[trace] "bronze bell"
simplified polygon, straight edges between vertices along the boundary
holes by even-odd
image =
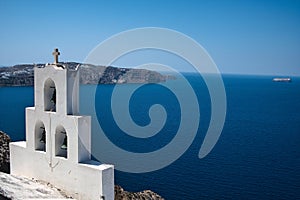
[[[40,127],[42,130],[43,128],[42,136],[40,140],[41,143],[46,143],[46,132],[44,127]]]
[[[61,149],[66,150],[67,150],[67,137],[66,132],[61,132],[65,134],[65,136],[62,146],[61,144]]]

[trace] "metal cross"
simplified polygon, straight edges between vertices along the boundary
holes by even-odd
[[[54,57],[54,64],[58,64],[58,56],[60,55],[60,51],[59,53],[58,48],[55,48],[53,53],[52,54]]]

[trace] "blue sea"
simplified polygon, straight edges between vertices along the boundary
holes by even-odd
[[[203,159],[198,158],[199,151],[209,125],[211,114],[211,103],[208,90],[201,76],[194,74],[185,74],[197,96],[201,113],[201,118],[197,135],[190,147],[180,158],[170,165],[162,169],[146,173],[127,173],[115,170],[115,183],[120,185],[129,191],[137,191],[150,189],[156,192],[168,200],[231,199],[300,199],[300,77],[292,77],[292,82],[272,82],[272,76],[223,75],[227,101],[227,110],[225,123],[221,136],[212,151]],[[114,85],[102,85],[97,88],[96,96],[89,96],[91,87],[87,85],[81,86],[80,91],[81,108],[85,107],[91,100],[96,99],[97,116],[105,133],[110,140],[121,148],[134,152],[150,152],[162,148],[172,140],[179,126],[180,110],[178,101],[172,92],[157,84],[147,84],[136,90],[130,101],[130,113],[135,123],[145,127],[150,121],[148,114],[149,107],[154,104],[159,104],[165,107],[168,117],[165,125],[159,134],[147,139],[139,139],[129,136],[121,131],[114,120],[111,110],[110,102]],[[34,106],[34,94],[33,87],[0,87],[0,94],[0,130],[9,134],[14,141],[25,140],[25,107]],[[131,87],[130,83],[122,87]],[[83,108],[83,114],[88,114]]]

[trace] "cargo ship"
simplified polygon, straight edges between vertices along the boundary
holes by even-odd
[[[273,82],[291,82],[292,81],[290,77],[286,77],[288,78],[273,78]]]

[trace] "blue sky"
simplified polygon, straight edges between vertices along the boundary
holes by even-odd
[[[6,0],[0,0],[0,65],[11,65],[21,63],[39,63],[52,62],[53,58],[51,54],[53,48],[58,47],[62,53],[61,60],[66,61],[76,61],[81,62],[96,45],[111,36],[125,30],[142,27],[160,27],[172,29],[183,33],[194,39],[206,49],[213,59],[222,73],[263,74],[290,75],[300,75],[300,1],[209,1],[182,1],[159,0],[104,1],[73,1],[69,0],[61,1],[56,0],[46,1],[30,0],[26,1]],[[189,71],[188,67],[182,65],[177,68],[183,71]]]

